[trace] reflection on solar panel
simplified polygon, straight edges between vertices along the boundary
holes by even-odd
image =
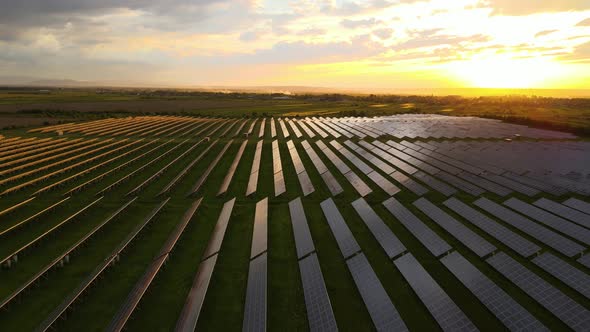
[[[482,213],[472,208],[466,204],[453,197],[442,203],[465,219],[478,227],[524,257],[528,257],[536,253],[542,249],[532,242],[531,242],[507,228],[491,219]]]
[[[334,202],[331,198],[323,201],[320,205],[326,218],[343,256],[346,259],[355,254],[361,250],[353,235],[347,225]]]
[[[281,158],[279,146],[278,141],[274,140],[272,143],[273,170],[273,175],[275,196],[278,196],[282,194],[286,191],[285,181],[283,175]]]
[[[487,259],[487,262],[526,293],[538,302],[544,307],[560,319],[572,329],[578,331],[588,331],[590,328],[590,312],[544,280],[504,253],[500,253]]]
[[[270,119],[271,129],[271,138],[275,138],[277,135],[276,126],[274,118],[272,118]]]
[[[402,185],[415,194],[419,196],[426,194],[429,190],[415,181],[408,177],[404,174],[400,172],[395,172],[391,174],[390,175],[390,176]]]
[[[297,252],[298,260],[305,256],[314,251],[315,249],[301,200],[301,198],[297,198],[289,202],[289,207],[292,225],[294,234]]]
[[[413,204],[425,214],[457,239],[480,257],[483,257],[491,253],[496,250],[496,247],[459,222],[451,216],[433,204],[425,198],[421,198],[416,201]]]
[[[576,255],[584,250],[582,246],[546,228],[537,224],[530,220],[486,198],[479,198],[474,204],[507,223],[519,229],[529,235],[569,257]]]
[[[263,143],[262,139],[257,143],[251,170],[246,192],[246,197],[257,191],[257,187],[260,167],[261,156]]]
[[[444,331],[476,331],[477,329],[461,310],[428,273],[409,252],[393,262],[399,270],[423,303]]]
[[[422,244],[436,257],[446,253],[452,249],[448,243],[441,238],[433,231],[429,228],[396,199],[392,197],[382,203],[392,215],[393,214]]]
[[[512,198],[504,202],[504,205],[508,206],[532,219],[536,220],[565,234],[586,244],[590,244],[590,230],[569,221],[554,215],[542,209],[524,202],[516,198]]]
[[[322,179],[323,179],[331,193],[335,196],[343,192],[344,191],[342,187],[335,178],[332,174],[332,173],[328,171],[326,172],[321,174]]]
[[[361,253],[347,260],[346,262],[357,287],[366,306],[377,331],[407,331],[407,328],[382,285],[366,258],[364,254]]]
[[[338,329],[320,267],[317,255],[314,253],[299,261],[299,265],[301,276],[309,326],[311,331],[337,331]]]
[[[571,198],[567,200],[562,203],[567,206],[587,214],[590,215],[590,203],[585,202],[575,198]]]
[[[261,138],[264,136],[265,129],[266,119],[262,119],[258,137]]]
[[[378,215],[374,211],[362,197],[352,202],[352,205],[387,254],[389,258],[393,258],[406,251],[405,247]]]
[[[209,257],[219,252],[227,227],[236,199],[234,198],[225,203],[222,208],[214,229],[211,235],[206,249],[203,255],[204,259]]]
[[[251,254],[251,259],[266,251],[267,249],[267,227],[268,205],[268,198],[265,198],[256,204],[255,217],[253,235],[252,239]]]
[[[461,282],[466,287],[511,331],[545,331],[547,328],[518,303],[486,276],[456,251],[440,259],[441,261]]]
[[[542,198],[533,203],[535,205],[551,212],[558,215],[573,221],[585,227],[590,228],[590,216],[571,208],[550,200],[545,198]]]
[[[182,332],[191,332],[195,330],[201,310],[208,288],[218,255],[215,255],[205,260],[200,264],[192,287],[187,298],[187,300],[176,324],[175,331]]]
[[[590,276],[562,260],[556,256],[548,252],[546,252],[541,255],[536,257],[532,260],[533,262],[558,279],[588,298],[590,298]]]
[[[218,196],[227,192],[228,189],[242,156],[245,149],[248,141],[244,140],[241,145],[223,181],[217,194]]]
[[[361,197],[363,197],[371,193],[372,189],[355,173],[351,171],[350,171],[343,175],[348,179],[348,180],[356,191],[358,192]]]
[[[267,254],[265,253],[257,257],[250,262],[247,285],[246,300],[244,310],[244,318],[242,331],[266,331],[266,321],[267,307],[266,303],[267,297]]]
[[[390,196],[392,196],[401,191],[400,190],[400,189],[376,171],[373,171],[366,175]]]

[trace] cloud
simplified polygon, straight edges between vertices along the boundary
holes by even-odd
[[[586,42],[586,43],[579,45],[578,46],[574,48],[573,52],[567,55],[560,57],[561,60],[572,61],[578,62],[587,63],[590,65],[590,42]]]
[[[361,19],[357,20],[347,19],[342,20],[340,23],[343,27],[352,29],[366,27],[371,27],[377,23],[377,21],[373,18],[369,18],[367,19]]]
[[[522,15],[526,15],[543,12],[563,12],[580,10],[586,10],[590,9],[590,3],[586,0],[563,0],[555,1],[533,0],[488,0],[483,2],[482,7],[492,8],[495,15],[512,15],[517,16]]]
[[[374,35],[384,40],[390,38],[394,32],[393,29],[386,28],[382,28],[382,29],[373,30],[372,33]]]
[[[559,30],[543,30],[545,31],[541,31],[535,34],[535,38],[537,38],[551,34],[554,32],[556,32]]]
[[[240,40],[245,42],[252,41],[258,39],[258,35],[256,32],[252,31],[249,31],[242,33],[239,38]]]
[[[590,18],[588,18],[586,19],[581,21],[576,24],[576,26],[590,26]]]
[[[430,30],[420,33],[416,33],[408,40],[397,44],[392,47],[392,49],[397,51],[402,50],[442,46],[454,46],[463,43],[480,43],[489,41],[492,37],[479,34],[467,36],[458,36],[432,33],[438,31]]]

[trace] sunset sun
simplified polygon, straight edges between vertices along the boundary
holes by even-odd
[[[527,58],[520,59],[516,58],[500,57],[493,58],[476,58],[464,61],[450,63],[449,68],[450,74],[455,76],[467,86],[482,88],[533,88],[552,86],[560,76],[564,74],[565,70],[561,64],[547,59]]]

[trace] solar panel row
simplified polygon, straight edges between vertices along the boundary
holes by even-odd
[[[513,259],[505,253],[499,253],[487,259],[487,262],[531,297],[560,319],[572,329],[578,331],[586,331],[590,329],[590,311],[589,311],[556,288]]]

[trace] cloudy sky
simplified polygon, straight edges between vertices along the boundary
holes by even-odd
[[[365,0],[232,0],[22,0],[16,1],[0,0],[0,75],[100,81],[140,82],[173,85],[301,85],[349,88],[503,87],[590,88],[590,0]]]

